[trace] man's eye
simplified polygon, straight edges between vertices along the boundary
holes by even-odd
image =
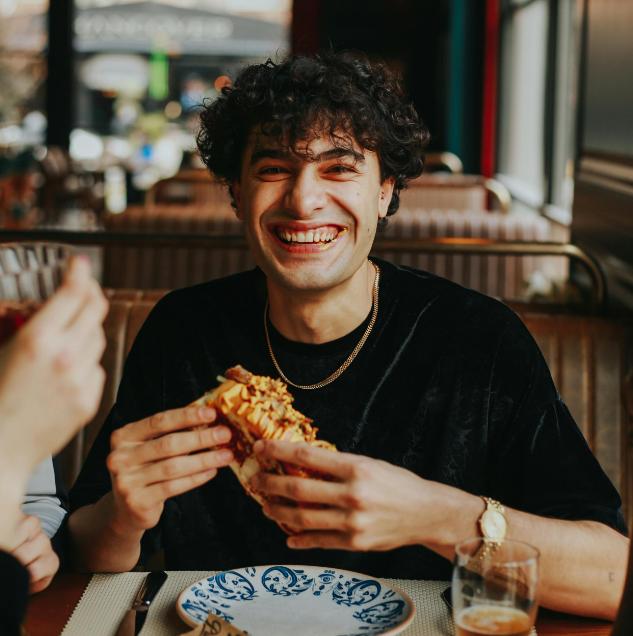
[[[339,173],[354,172],[354,170],[352,167],[342,164],[338,164],[329,169],[329,172]]]
[[[261,169],[259,173],[262,174],[271,174],[273,175],[278,174],[282,174],[286,172],[283,168],[275,166],[265,168]]]

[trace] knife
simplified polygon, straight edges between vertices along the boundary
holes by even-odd
[[[153,600],[167,578],[167,574],[162,571],[158,572],[152,572],[145,578],[132,607],[127,613],[123,619],[115,636],[138,636],[142,629],[150,606]]]

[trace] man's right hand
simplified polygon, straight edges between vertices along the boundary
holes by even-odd
[[[112,520],[113,528],[118,534],[134,534],[152,528],[158,523],[166,500],[200,486],[214,477],[220,467],[228,466],[233,459],[233,454],[228,448],[214,449],[217,445],[225,444],[230,440],[231,432],[229,428],[221,425],[191,430],[186,429],[215,422],[217,412],[211,407],[191,406],[157,414],[114,431],[111,437],[111,452],[106,461],[112,478],[114,507]]]

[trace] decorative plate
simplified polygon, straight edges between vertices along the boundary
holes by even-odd
[[[204,622],[209,612],[213,612],[252,636],[362,636],[394,635],[405,629],[413,619],[415,610],[413,602],[402,590],[382,580],[344,570],[327,569],[311,566],[278,566],[247,567],[246,568],[223,572],[193,584],[181,592],[177,601],[177,610],[181,618],[192,627]]]

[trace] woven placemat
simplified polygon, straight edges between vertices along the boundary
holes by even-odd
[[[99,574],[93,576],[61,636],[114,636],[123,617],[130,607],[146,573],[124,573],[120,574]],[[399,587],[413,599],[416,609],[414,621],[401,635],[405,636],[451,636],[455,634],[451,614],[439,595],[448,586],[448,582],[386,579],[391,583]],[[153,602],[143,630],[143,636],[176,636],[190,629],[178,616],[175,607],[177,597],[184,588],[199,580],[216,573],[206,571],[168,571],[168,579]]]

